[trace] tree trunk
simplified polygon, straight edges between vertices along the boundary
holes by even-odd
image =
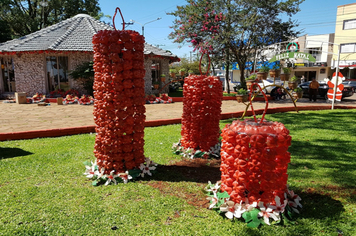
[[[225,75],[226,73],[225,79],[226,77],[226,81],[227,91],[229,95],[230,93],[229,78],[229,71],[230,63],[231,62],[227,61],[226,66],[226,70]]]
[[[239,64],[240,74],[240,78],[241,86],[245,88],[246,88],[246,82],[244,74],[245,70],[245,66],[240,66]]]
[[[226,77],[225,75],[226,80],[227,90],[228,94],[230,94],[229,77],[230,73],[229,75],[230,61],[230,52],[228,48],[226,51],[226,56],[225,60],[226,64],[226,69],[225,67],[226,73],[225,71]]]

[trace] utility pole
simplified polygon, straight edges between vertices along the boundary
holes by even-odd
[[[133,25],[135,23],[131,22],[125,22],[120,24],[124,25],[125,23],[125,27],[126,29],[126,25]]]
[[[144,36],[144,26],[149,23],[151,23],[158,20],[162,19],[163,18],[159,17],[157,19],[147,22],[143,24],[140,23],[131,19],[130,22],[137,23],[141,25],[142,27],[142,36]]]

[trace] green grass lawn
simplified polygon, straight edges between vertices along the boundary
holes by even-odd
[[[226,97],[236,97],[236,93],[225,93],[224,91],[223,96]]]
[[[83,162],[87,160],[93,161],[94,134],[79,135],[53,138],[0,142],[0,155],[0,235],[338,235],[338,229],[345,235],[356,235],[356,126],[355,122],[356,110],[336,110],[332,111],[305,111],[298,113],[282,113],[265,116],[269,120],[282,122],[290,131],[292,138],[292,144],[289,150],[292,156],[288,171],[290,188],[301,196],[303,207],[295,225],[277,226],[263,226],[256,229],[248,228],[242,220],[231,221],[211,210],[198,206],[197,202],[207,202],[202,189],[208,184],[193,175],[199,172],[200,168],[186,167],[184,171],[176,172],[169,165],[182,158],[172,154],[171,147],[173,142],[177,142],[180,137],[180,125],[165,126],[145,129],[145,154],[159,164],[156,174],[150,178],[140,179],[127,184],[93,187],[83,174],[85,170]],[[205,166],[219,175],[219,167]],[[232,120],[221,121],[221,127],[232,122]],[[210,177],[213,183],[217,180],[215,175]]]

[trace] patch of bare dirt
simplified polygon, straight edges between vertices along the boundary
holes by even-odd
[[[170,173],[174,173],[178,176],[182,176],[182,178],[192,182],[198,186],[203,190],[210,180],[213,184],[214,183],[221,179],[220,165],[221,161],[220,160],[202,159],[196,158],[198,159],[190,159],[182,160],[173,164],[164,166],[159,166],[160,172]],[[193,192],[186,188],[177,188],[176,184],[173,189],[172,187],[173,183],[165,180],[159,180],[147,182],[147,184],[159,190],[163,194],[167,194],[181,198],[185,200],[189,204],[194,206],[198,208],[209,208],[209,202],[206,198],[206,196],[203,191]],[[178,181],[182,179],[177,179]]]

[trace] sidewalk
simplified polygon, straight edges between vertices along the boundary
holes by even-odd
[[[52,102],[50,106],[39,106],[36,104],[9,104],[0,102],[0,132],[1,140],[5,140],[5,136],[9,137],[9,133],[35,131],[46,131],[56,129],[58,134],[58,129],[64,129],[65,131],[61,130],[62,135],[80,133],[93,132],[94,128],[93,113],[93,106],[69,105],[58,105]],[[182,101],[170,104],[152,104],[146,105],[146,126],[153,126],[174,123],[180,123],[180,119],[182,114],[183,105]],[[242,113],[246,107],[243,103],[238,103],[234,100],[230,101],[223,101],[222,106],[222,118],[241,117]],[[297,103],[297,110],[307,110],[330,109],[331,104],[323,100],[317,100],[317,102],[311,102],[306,98],[302,98]],[[268,108],[271,113],[290,111],[295,111],[294,104],[290,99],[276,101],[269,101]],[[335,108],[339,107],[348,108],[356,108],[356,94],[346,99],[340,103],[335,103]],[[255,110],[261,110],[265,108],[265,102],[256,101],[252,103]],[[76,132],[70,129],[76,127]],[[85,127],[80,129],[77,127]]]

